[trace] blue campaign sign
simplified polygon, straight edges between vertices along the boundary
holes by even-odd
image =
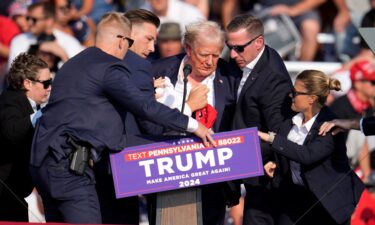
[[[110,157],[116,196],[118,198],[177,189],[201,185],[245,178],[263,175],[263,167],[258,135],[256,127],[228,132],[219,133],[212,135],[218,147],[205,147],[199,138],[193,137],[171,140],[150,144],[126,148],[120,152],[111,155]]]

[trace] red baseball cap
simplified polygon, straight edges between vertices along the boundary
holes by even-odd
[[[374,64],[373,64],[366,60],[367,61],[359,61],[353,64],[350,68],[350,77],[352,81],[352,82],[362,80],[375,81],[375,68]]]

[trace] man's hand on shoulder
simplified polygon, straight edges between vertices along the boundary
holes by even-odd
[[[355,119],[334,119],[336,120],[328,121],[324,122],[321,126],[319,131],[319,135],[325,136],[326,134],[332,130],[332,135],[335,135],[340,132],[347,131],[351,129],[355,129],[359,130],[360,129],[359,120]]]

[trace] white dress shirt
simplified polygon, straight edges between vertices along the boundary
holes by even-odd
[[[163,95],[157,100],[161,103],[165,104],[171,108],[175,108],[181,111],[182,102],[183,94],[183,85],[184,87],[183,78],[183,69],[188,58],[185,56],[180,65],[178,74],[177,81],[174,87],[170,83],[170,79],[166,76],[166,88],[160,92]],[[214,107],[215,105],[214,91],[214,87],[215,71],[210,76],[206,77],[201,83],[207,86],[209,90],[208,95],[208,103]],[[185,102],[185,107],[184,114],[188,116],[192,116],[192,112],[189,106]],[[189,81],[187,84],[187,88],[186,101],[192,89],[192,85]]]
[[[309,132],[319,113],[318,113],[308,121],[304,124],[303,123],[304,115],[301,113],[296,114],[292,119],[293,124],[294,124],[287,137],[287,139],[299,145],[303,145],[304,142]],[[304,186],[304,183],[301,176],[301,171],[300,164],[292,160],[290,160],[290,164],[292,175],[292,177],[293,183]]]
[[[165,104],[171,108],[175,108],[181,111],[182,106],[183,90],[184,83],[183,80],[183,69],[187,60],[187,56],[185,56],[181,62],[179,69],[177,81],[174,87],[171,83],[168,77],[164,78],[166,79],[165,88],[160,89],[156,92],[163,95],[157,99],[159,102]],[[206,77],[201,83],[207,86],[209,90],[208,95],[208,103],[214,107],[215,105],[214,91],[214,87],[215,71],[210,76]],[[193,113],[189,106],[185,102],[184,110],[184,114],[190,117],[189,120],[189,125],[191,121],[192,112]],[[187,99],[192,89],[192,85],[189,81],[187,84],[187,90],[186,99]],[[190,132],[192,131],[187,130]]]

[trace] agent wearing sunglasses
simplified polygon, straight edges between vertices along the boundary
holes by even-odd
[[[271,146],[272,151],[278,153],[276,166],[269,167],[270,163],[265,165],[266,173],[272,178],[276,168],[279,172],[277,176],[282,176],[283,180],[280,194],[282,195],[280,211],[282,219],[275,224],[283,225],[302,224],[306,225],[325,224],[350,224],[350,219],[364,189],[363,183],[351,169],[349,165],[346,150],[345,138],[342,133],[334,136],[331,134],[324,136],[319,135],[319,129],[322,124],[335,118],[334,114],[325,106],[326,100],[331,90],[340,90],[340,81],[330,78],[320,71],[312,70],[306,70],[297,76],[294,88],[290,95],[293,100],[291,109],[299,114],[284,122],[276,133],[271,132],[267,133],[258,131],[260,138]]]
[[[160,24],[159,18],[153,13],[143,9],[137,9],[133,10],[128,10],[124,15],[132,24],[132,29],[130,35],[126,36],[122,34],[116,37],[127,43],[129,48],[123,60],[131,71],[130,78],[139,89],[150,98],[154,98],[154,92],[153,79],[151,73],[151,63],[146,59],[149,54],[154,51],[154,47],[158,28]],[[99,201],[104,207],[101,208],[102,219],[103,223],[114,224],[139,224],[139,201],[137,196],[121,199],[117,199],[113,191],[114,189],[113,182],[107,182],[112,179],[112,175],[107,173],[106,169],[108,164],[109,157],[102,157],[101,161],[97,163],[97,169],[95,173],[97,180],[96,188],[97,190]],[[153,128],[159,129],[161,134],[162,127],[145,120],[137,117],[129,111],[126,116],[125,123],[127,139],[131,139],[133,135],[148,134],[155,134]],[[100,168],[105,168],[104,171],[100,171]]]
[[[263,132],[273,131],[277,130],[284,119],[291,115],[289,94],[292,89],[292,83],[282,59],[275,50],[265,45],[263,36],[264,30],[262,22],[258,19],[249,15],[239,15],[232,20],[227,26],[226,43],[230,51],[230,57],[236,62],[238,66],[243,72],[242,77],[237,90],[237,104],[234,116],[233,129],[240,129],[252,127],[256,127]],[[244,218],[243,223],[252,225],[265,224],[273,224],[272,209],[272,201],[270,197],[274,191],[268,188],[269,181],[267,177],[260,177],[243,180],[247,192],[252,194],[246,195],[245,201]],[[264,163],[272,159],[273,154],[268,148],[268,146],[262,146],[262,156]]]
[[[33,188],[30,175],[28,171],[31,145],[34,132],[33,124],[41,114],[38,110],[38,106],[46,103],[51,89],[51,79],[50,72],[46,63],[35,56],[26,54],[21,54],[16,58],[11,67],[9,73],[9,88],[3,92],[0,98],[0,140],[1,148],[5,150],[1,152],[0,175],[1,182],[0,187],[0,221],[28,221],[28,215],[27,204],[24,200],[31,192]],[[11,191],[16,195],[14,197]]]

